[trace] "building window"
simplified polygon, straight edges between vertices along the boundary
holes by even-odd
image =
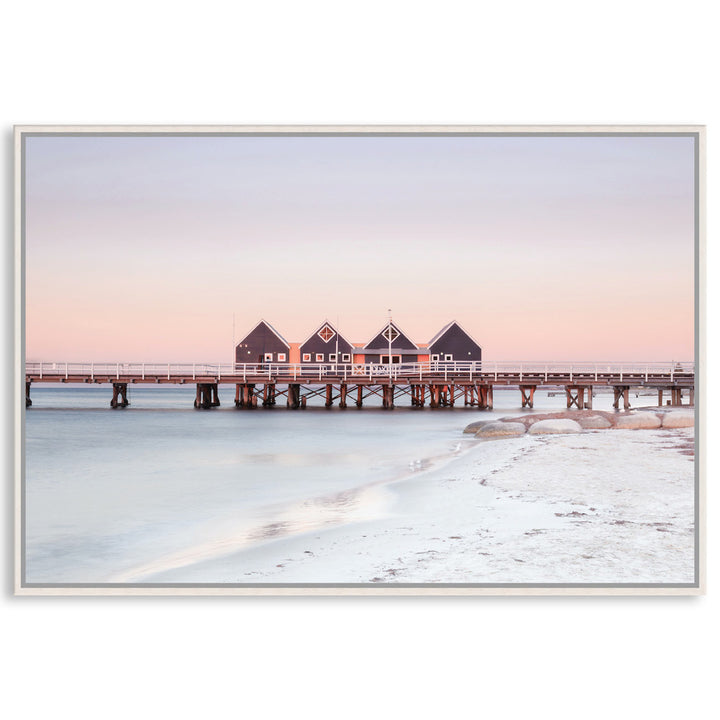
[[[265,353],[264,356],[264,361],[272,362],[273,358],[273,357],[272,353]]]
[[[453,361],[453,355],[451,354],[445,354],[444,359],[447,362]]]
[[[440,358],[439,354],[432,354],[431,357],[431,361],[434,362],[438,362]]]
[[[328,358],[329,362],[336,362],[337,360],[337,354],[333,353],[332,353],[328,355]]]
[[[303,353],[302,357],[302,361],[305,362],[310,362],[311,360],[311,353]]]
[[[346,363],[351,361],[351,356],[349,353],[346,353],[342,354],[342,362],[344,362]]]
[[[335,332],[330,326],[326,324],[318,333],[318,334],[324,342],[328,342],[335,336]]]
[[[284,353],[278,353],[278,354],[277,358],[278,362],[285,362],[286,360],[286,354]]]
[[[316,353],[315,360],[316,358],[316,362],[323,362],[324,360],[324,354],[322,353]]]

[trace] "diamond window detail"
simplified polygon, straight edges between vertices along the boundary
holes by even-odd
[[[324,342],[328,342],[335,336],[335,332],[330,326],[326,324],[318,333],[318,334]]]
[[[389,326],[383,333],[383,337],[390,342],[394,342],[399,336],[399,332],[392,326]]]

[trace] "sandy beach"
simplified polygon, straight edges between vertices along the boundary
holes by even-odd
[[[227,537],[181,556],[165,558],[134,572],[128,580],[143,582],[260,583],[448,583],[452,584],[519,583],[694,583],[694,428],[682,428],[585,430],[575,434],[524,435],[491,441],[477,439],[449,458],[411,469],[405,478],[307,502],[293,513],[295,526],[266,527],[265,536],[256,528],[250,545],[247,536]]]

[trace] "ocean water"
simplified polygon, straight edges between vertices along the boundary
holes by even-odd
[[[287,411],[282,397],[274,409],[235,410],[233,387],[221,388],[219,409],[194,410],[194,386],[130,387],[130,408],[111,410],[109,386],[34,385],[25,425],[25,580],[29,583],[74,583],[141,582],[165,569],[184,566],[279,538],[381,516],[388,511],[393,498],[382,487],[391,481],[426,470],[465,452],[476,441],[461,431],[471,421],[522,413],[518,389],[496,390],[494,412],[461,407],[432,410],[410,408],[407,396],[397,401],[394,411],[382,410],[379,399],[365,402],[365,408],[326,409],[318,397],[304,410]],[[535,394],[535,412],[548,412],[565,408],[565,393],[540,391]],[[612,393],[596,395],[595,409],[611,409]],[[632,400],[635,405],[652,403],[651,397]]]

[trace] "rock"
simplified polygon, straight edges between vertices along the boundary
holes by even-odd
[[[662,421],[662,428],[673,428],[694,427],[694,413],[682,411],[664,413]]]
[[[619,429],[652,429],[661,427],[661,420],[655,413],[647,412],[639,412],[634,414],[622,415],[617,416],[615,428]]]
[[[548,419],[535,422],[530,428],[528,432],[531,434],[547,434],[576,433],[581,432],[582,428],[580,424],[574,420],[558,418],[559,419]]]
[[[491,422],[492,421],[484,420],[482,421],[478,421],[471,423],[464,428],[463,433],[476,434],[479,429]]]
[[[590,415],[583,417],[579,417],[577,421],[583,429],[606,429],[612,427],[612,423],[604,417],[597,415]]]
[[[481,438],[504,437],[523,435],[526,431],[525,425],[518,422],[506,422],[498,421],[496,422],[488,422],[476,433],[476,437]]]

